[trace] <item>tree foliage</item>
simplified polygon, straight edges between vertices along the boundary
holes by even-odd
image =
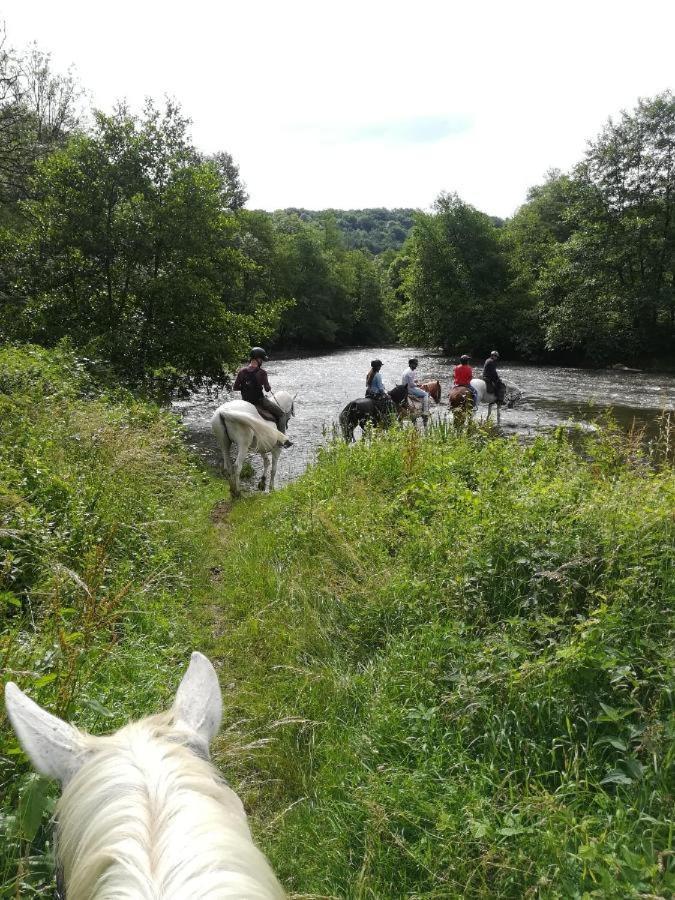
[[[97,112],[91,134],[79,135],[38,165],[32,184],[32,198],[21,205],[29,225],[11,239],[19,251],[12,334],[49,345],[67,336],[86,352],[104,356],[134,380],[169,365],[186,374],[220,377],[223,363],[231,364],[242,352],[252,331],[267,337],[277,324],[276,298],[258,289],[249,295],[249,273],[255,272],[256,262],[246,254],[245,224],[224,207],[223,178],[212,162],[202,162],[188,139],[186,121],[175,104],[169,103],[162,112],[149,103],[141,117],[132,116],[122,105],[111,117]]]
[[[455,194],[440,194],[431,214],[418,214],[407,250],[407,261],[402,274],[399,266],[394,269],[393,277],[397,279],[403,302],[399,318],[405,333],[411,337],[441,344],[445,350],[456,352],[482,351],[490,345],[508,344],[512,337],[510,328],[514,305],[514,297],[510,288],[507,261],[502,248],[499,230],[488,216],[465,203]]]
[[[591,143],[584,159],[568,177],[555,172],[544,186],[532,192],[528,202],[507,226],[516,267],[536,302],[542,325],[541,339],[547,351],[568,351],[587,361],[606,362],[618,359],[665,359],[672,353],[675,332],[675,99],[669,92],[639,103],[633,113],[624,112],[617,123],[610,120],[597,139]]]

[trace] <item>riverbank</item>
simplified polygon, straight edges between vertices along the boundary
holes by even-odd
[[[44,705],[100,733],[167,704],[191,649],[207,652],[219,670],[227,708],[214,759],[248,805],[257,837],[292,896],[375,898],[387,897],[666,896],[673,890],[671,681],[674,477],[652,444],[652,459],[616,432],[590,440],[580,456],[561,431],[523,446],[482,431],[462,437],[441,425],[424,438],[409,428],[354,446],[330,445],[300,479],[275,495],[250,497],[230,507],[225,485],[186,454],[173,418],[123,394],[102,394],[66,355],[4,350],[0,364],[2,516],[3,668]],[[0,737],[2,880],[7,895],[50,889],[49,816],[55,794],[30,774],[3,719]]]

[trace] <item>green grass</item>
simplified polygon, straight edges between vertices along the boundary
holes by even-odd
[[[211,601],[209,569],[218,545],[208,511],[226,493],[222,480],[212,481],[186,454],[175,420],[157,408],[120,393],[106,397],[67,351],[46,352],[33,347],[0,351],[0,621],[0,669],[46,708],[96,733],[106,732],[166,705],[198,640],[192,629],[194,610]],[[51,896],[52,872],[50,816],[57,790],[31,773],[4,715],[3,704],[0,735],[0,897]]]
[[[656,471],[614,435],[585,445],[585,462],[561,434],[526,447],[482,434],[459,438],[441,428],[423,440],[411,429],[352,447],[334,446],[304,478],[272,498],[246,500],[233,509],[222,581],[223,638],[212,644],[235,685],[228,717],[261,744],[235,759],[237,780],[258,816],[273,863],[288,887],[302,895],[340,897],[606,897],[669,896],[672,889],[672,679],[668,657],[672,647],[672,559],[675,486],[671,471]]]
[[[460,436],[440,427],[422,439],[414,430],[395,431],[355,446],[333,445],[303,478],[273,496],[251,496],[228,509],[223,479],[207,474],[186,454],[174,419],[124,393],[104,394],[69,354],[26,348],[0,351],[0,583],[2,668],[43,705],[97,733],[167,704],[191,649],[207,651],[220,670],[227,710],[214,759],[248,805],[257,838],[291,894],[315,898],[578,897],[670,897],[674,889],[672,845],[673,802],[672,615],[675,478],[656,447],[646,454],[611,431],[572,446],[562,431],[526,447],[482,432]],[[56,793],[33,775],[4,719],[0,724],[0,896],[49,896],[51,877],[49,813]]]

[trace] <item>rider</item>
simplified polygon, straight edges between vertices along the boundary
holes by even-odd
[[[409,361],[409,367],[404,372],[402,376],[402,383],[408,387],[408,395],[422,400],[422,411],[423,415],[429,415],[429,403],[430,397],[429,393],[418,386],[415,380],[415,371],[418,366],[418,358],[411,358]]]
[[[263,347],[252,347],[249,356],[250,361],[248,365],[241,368],[237,374],[233,387],[234,391],[241,391],[242,399],[252,404],[260,411],[265,411],[273,416],[276,422],[276,427],[280,432],[285,433],[287,423],[285,414],[278,404],[263,395],[263,387],[266,392],[272,392],[266,371],[262,367],[262,362],[269,359]],[[292,442],[287,439],[282,446],[286,448],[293,446]]]
[[[460,365],[454,366],[454,385],[465,387],[471,392],[473,399],[473,404],[474,410],[478,405],[478,395],[476,389],[470,384],[473,377],[473,370],[470,364],[470,356],[465,354],[460,357]]]
[[[380,371],[383,364],[382,360],[376,359],[371,361],[371,367],[366,377],[366,391],[365,396],[374,401],[379,408],[381,414],[391,411],[394,407],[393,401],[390,398],[385,389]]]
[[[500,357],[498,350],[493,350],[485,363],[483,368],[482,377],[486,384],[487,390],[497,398],[498,402],[502,402],[506,390],[506,386],[499,376],[496,366],[496,362]]]
[[[371,367],[366,377],[366,392],[365,396],[371,399],[379,399],[387,395],[380,372],[383,363],[380,359],[371,360]]]

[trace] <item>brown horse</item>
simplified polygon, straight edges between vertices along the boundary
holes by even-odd
[[[441,395],[441,385],[439,380],[435,380],[433,381],[425,382],[420,384],[419,387],[424,390],[429,394],[436,404],[440,403]]]
[[[422,417],[425,429],[428,423],[429,415],[424,414],[421,399],[408,395],[407,412],[404,416],[415,422],[418,417]],[[418,387],[427,392],[437,405],[441,401],[441,385],[439,380],[420,383]]]
[[[474,408],[474,398],[472,392],[467,386],[461,385],[456,385],[451,388],[449,395],[449,405],[453,415],[453,420],[456,427],[461,427],[468,418],[470,421]]]

